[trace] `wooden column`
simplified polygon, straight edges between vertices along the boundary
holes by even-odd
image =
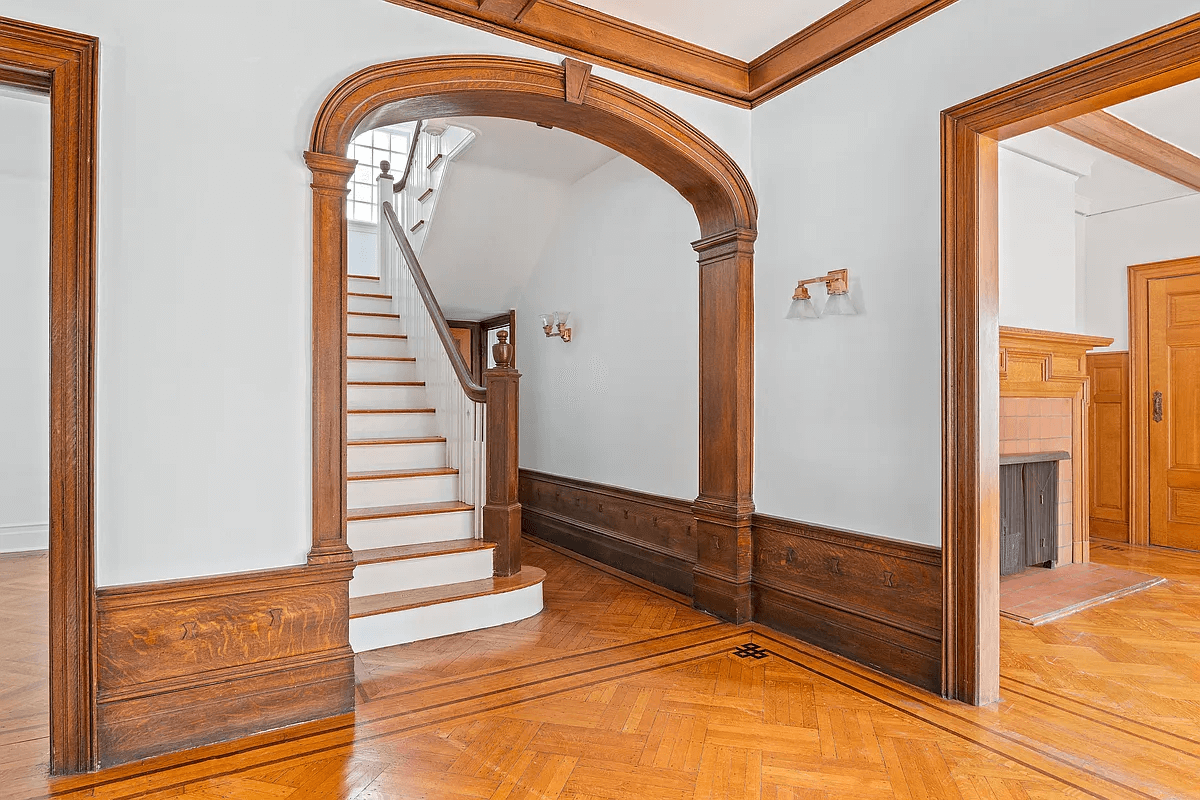
[[[736,229],[693,243],[700,256],[700,437],[699,494],[692,509],[696,520],[698,561],[693,574],[695,607],[737,624],[751,620],[751,540],[753,441],[753,257],[754,230]]]
[[[484,539],[497,544],[494,554],[494,574],[499,577],[513,575],[521,571],[521,507],[518,500],[519,436],[519,372],[512,367],[513,347],[508,341],[509,332],[501,331],[496,334],[500,342],[493,347],[493,357],[497,366],[484,372],[487,392],[486,468],[486,504],[483,510]]]
[[[357,164],[355,160],[307,151],[304,158],[313,175],[313,301],[312,305],[313,343],[313,486],[313,543],[308,563],[325,563],[351,560],[352,553],[346,542],[346,430],[347,234],[345,211],[348,182]]]

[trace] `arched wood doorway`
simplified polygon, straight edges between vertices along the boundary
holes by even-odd
[[[700,265],[700,368],[699,495],[694,504],[698,555],[694,576],[696,606],[737,623],[750,620],[750,522],[752,510],[753,384],[753,246],[758,208],[748,181],[733,160],[709,138],[669,110],[616,83],[587,75],[585,65],[571,64],[573,77],[583,76],[582,91],[567,91],[567,65],[491,56],[446,56],[394,62],[369,67],[347,78],[325,99],[315,121],[306,161],[313,174],[313,541],[309,563],[350,560],[346,536],[345,386],[347,229],[344,204],[348,179],[357,163],[344,157],[351,139],[358,131],[425,118],[467,116],[497,116],[552,125],[597,141],[645,166],[675,188],[694,207],[703,237],[694,244]]]

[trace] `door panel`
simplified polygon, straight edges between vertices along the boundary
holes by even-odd
[[[1087,472],[1090,488],[1090,532],[1092,537],[1129,541],[1129,504],[1130,480],[1129,447],[1130,443],[1129,354],[1125,352],[1104,352],[1087,354],[1087,367],[1090,380],[1089,441]]]
[[[1149,373],[1151,398],[1161,392],[1161,420],[1153,398],[1150,403],[1151,418],[1149,423],[1151,544],[1200,550],[1200,275],[1155,280],[1150,282],[1148,295],[1149,347]]]

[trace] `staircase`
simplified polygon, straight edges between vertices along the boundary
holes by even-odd
[[[448,329],[390,201],[380,209],[381,277],[349,276],[347,331],[347,538],[357,564],[350,585],[350,642],[357,652],[504,624],[533,616],[541,611],[543,570],[519,563],[519,530],[484,531],[485,470],[515,474],[515,443],[509,465],[496,460],[511,451],[499,442],[493,461],[487,461],[488,414],[499,420],[516,409],[491,407],[490,381],[517,380],[516,370],[489,370],[489,389],[470,384],[462,357],[449,341]],[[489,506],[500,520],[517,499],[502,497],[502,476],[486,484]],[[383,175],[380,196],[392,200],[392,176]]]

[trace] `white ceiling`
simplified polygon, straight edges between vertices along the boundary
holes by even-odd
[[[598,143],[567,131],[542,128],[530,122],[488,117],[461,117],[443,121],[476,130],[477,138],[458,160],[463,162],[530,177],[571,184],[616,157],[616,152]]]
[[[1200,79],[1172,87],[1108,108],[1109,112],[1163,140],[1200,157]]]
[[[579,0],[582,5],[748,62],[844,4],[845,0],[742,0],[733,4],[726,0]]]

